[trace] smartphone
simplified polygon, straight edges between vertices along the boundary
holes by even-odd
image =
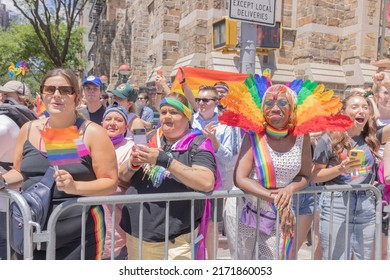
[[[136,146],[137,150],[138,148],[137,144],[138,145],[140,144],[144,145],[147,145],[147,142],[146,131],[143,127],[142,129],[134,129],[134,142]]]
[[[361,150],[353,149],[349,151],[348,156],[351,160],[359,160],[361,165],[363,165],[365,156],[365,154],[363,150]]]

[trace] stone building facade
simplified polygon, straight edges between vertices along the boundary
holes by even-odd
[[[116,75],[120,64],[127,63],[133,68],[129,83],[140,86],[148,84],[153,85],[156,71],[162,69],[166,77],[174,77],[179,66],[191,66],[226,71],[239,72],[240,64],[239,54],[223,54],[217,51],[213,51],[211,35],[213,21],[228,15],[229,0],[128,0],[117,1],[123,5],[115,9],[114,0],[106,1],[116,13],[116,18],[106,19],[107,23],[99,25],[106,29],[97,33],[93,72],[99,75],[109,73],[111,77]],[[379,57],[379,41],[383,11],[383,0],[277,0],[276,19],[282,22],[283,30],[282,49],[270,50],[268,56],[256,55],[256,73],[261,73],[262,69],[271,68],[273,83],[290,81],[295,77],[316,80],[341,93],[349,87],[369,85],[375,69],[368,63]],[[390,47],[390,30],[386,27],[385,50]],[[240,30],[240,21],[237,26]],[[111,83],[116,82],[114,77]]]
[[[0,27],[4,30],[8,28],[9,26],[9,13],[5,4],[3,4],[1,0],[0,1]]]

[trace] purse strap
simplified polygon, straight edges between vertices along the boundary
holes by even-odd
[[[53,186],[55,181],[54,176],[55,170],[53,166],[49,166],[40,182],[51,189]]]

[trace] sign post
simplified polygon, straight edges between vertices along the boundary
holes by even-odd
[[[255,74],[256,45],[255,45],[257,37],[257,24],[272,26],[275,26],[275,6],[276,0],[230,0],[229,5],[229,17],[241,21],[241,31],[240,54],[241,66],[240,73]]]

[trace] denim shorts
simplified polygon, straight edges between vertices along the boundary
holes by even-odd
[[[299,215],[312,215],[314,211],[314,203],[316,202],[317,205],[315,211],[319,211],[319,207],[320,193],[315,193],[317,194],[311,193],[305,193],[303,194],[294,194],[293,197],[293,201],[292,208],[296,216],[298,215],[297,210],[297,201],[298,195],[299,195]],[[310,190],[310,188],[315,186],[315,184],[311,182],[307,188],[307,190]],[[317,198],[315,202],[315,197],[317,197]]]
[[[304,193],[306,194],[295,194],[293,196],[293,200],[292,207],[293,211],[295,214],[295,216],[302,215],[312,215],[314,210],[314,194],[310,194]],[[297,211],[297,206],[298,200],[297,202],[298,195],[299,195],[299,214]]]
[[[376,198],[371,191],[360,191],[356,192],[351,192],[349,208],[347,210],[347,192],[334,192],[333,203],[332,225],[330,224],[331,218],[331,192],[323,192],[321,198],[320,233],[320,241],[324,260],[329,259],[337,260],[340,259],[351,259],[353,253],[355,259],[371,259],[374,249],[374,241],[376,212],[375,208]],[[346,236],[346,215],[349,209],[348,232]],[[344,247],[347,238],[347,248]]]

